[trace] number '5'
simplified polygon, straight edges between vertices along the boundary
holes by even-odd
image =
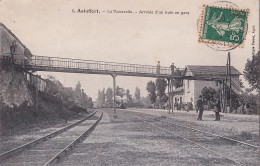
[[[231,40],[234,41],[232,40],[238,41],[239,40],[239,36],[237,35],[233,32],[232,33],[231,37],[230,35],[230,40]]]

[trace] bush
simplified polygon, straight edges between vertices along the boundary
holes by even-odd
[[[154,107],[152,106],[147,106],[148,109],[152,109]]]
[[[130,103],[126,104],[126,107],[133,108],[143,108],[144,106],[144,104],[140,102],[136,103]]]
[[[8,131],[8,130],[13,128],[17,126],[24,126],[28,125],[32,122],[35,122],[35,112],[34,107],[30,106],[27,105],[28,102],[24,102],[21,106],[17,107],[15,106],[12,108],[9,107],[1,103],[0,113],[1,129],[1,133],[4,132]]]
[[[81,113],[88,112],[87,109],[85,109],[81,107],[74,105],[76,106],[73,106],[70,110],[73,112],[78,113],[76,114]]]
[[[120,109],[125,109],[126,107],[124,103],[121,103],[119,106]]]
[[[33,124],[40,123],[46,123],[44,122],[53,123],[57,123],[58,121],[62,121],[76,117],[81,112],[87,112],[87,110],[80,107],[73,106],[68,104],[69,103],[64,103],[58,98],[47,93],[41,92],[39,92],[38,103],[38,109],[36,112],[35,106],[28,106],[28,102],[27,101],[23,103],[18,107],[14,105],[12,109],[4,104],[5,103],[0,102],[0,133],[3,134],[7,132],[11,132],[16,129],[20,131],[24,129],[29,129]],[[38,123],[37,121],[38,118]]]

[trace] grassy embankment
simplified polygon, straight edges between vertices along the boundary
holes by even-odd
[[[68,105],[67,103],[63,103],[60,99],[56,97],[43,92],[39,92],[38,105],[38,111],[36,112],[35,106],[28,106],[26,102],[19,106],[20,107],[14,106],[12,109],[0,101],[0,135],[11,135],[17,133],[24,132],[39,128],[45,128],[52,125],[66,123],[66,119],[74,119],[78,117],[83,113],[88,113],[88,111],[82,108],[75,106]]]

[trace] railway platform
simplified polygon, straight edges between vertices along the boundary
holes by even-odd
[[[159,116],[162,116],[180,121],[184,121],[188,123],[195,128],[196,128],[197,125],[204,126],[210,129],[215,132],[219,131],[220,132],[228,136],[234,136],[241,135],[246,138],[244,139],[254,139],[251,137],[255,137],[255,139],[259,139],[259,116],[257,115],[235,114],[229,113],[220,113],[221,117],[221,121],[214,121],[215,117],[215,113],[213,111],[209,111],[205,110],[203,113],[203,121],[197,121],[198,112],[197,114],[196,111],[189,111],[189,112],[181,110],[175,110],[170,114],[169,115],[168,110],[158,109],[129,109],[129,111],[139,112],[142,113]]]

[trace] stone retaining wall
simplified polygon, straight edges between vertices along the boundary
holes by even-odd
[[[28,105],[33,105],[32,98],[30,94],[30,91],[26,83],[26,81],[24,78],[23,72],[13,71],[0,71],[0,94],[2,99],[5,104],[11,107],[15,106],[14,105],[19,106],[23,103],[28,101]]]

